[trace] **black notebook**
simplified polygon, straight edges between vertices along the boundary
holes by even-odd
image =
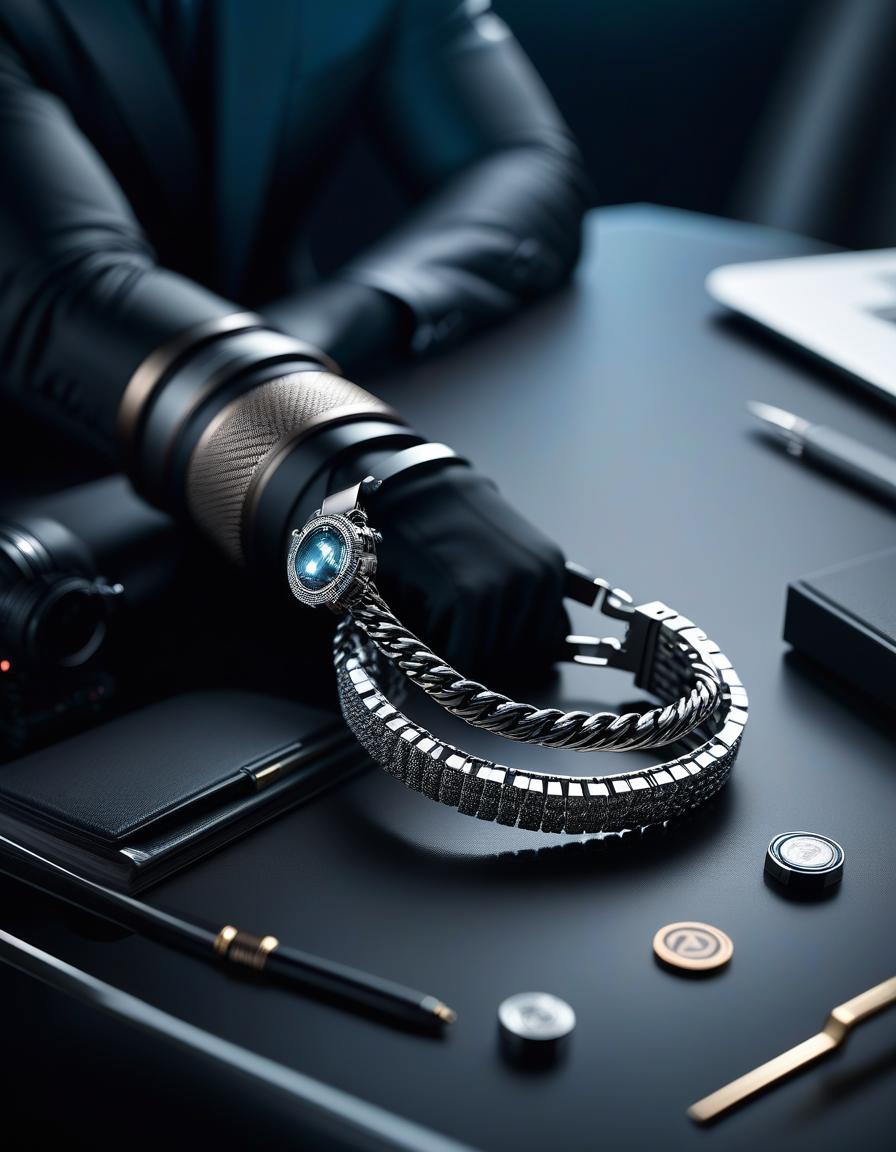
[[[337,715],[285,699],[240,692],[192,692],[155,704],[0,767],[0,835],[107,887],[136,892],[338,781],[364,764],[364,757]]]
[[[805,577],[789,585],[783,637],[796,649],[836,676],[891,709],[896,709],[896,548],[890,548]]]

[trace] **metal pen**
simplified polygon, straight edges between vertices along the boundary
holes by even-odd
[[[790,453],[863,487],[892,506],[896,506],[896,459],[869,447],[831,428],[813,424],[807,420],[780,408],[760,402],[750,402],[747,406],[751,413],[761,421],[764,428],[784,443]]]

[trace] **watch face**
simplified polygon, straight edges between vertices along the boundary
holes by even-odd
[[[336,603],[349,591],[356,575],[363,550],[361,537],[355,525],[345,517],[316,515],[310,519],[302,531],[293,534],[287,565],[287,576],[294,595],[303,603],[313,606]]]
[[[318,592],[335,582],[344,569],[349,553],[349,549],[342,535],[329,525],[320,525],[307,534],[298,548],[294,562],[296,578],[301,587],[309,592]]]

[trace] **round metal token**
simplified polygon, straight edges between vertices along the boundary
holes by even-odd
[[[838,884],[842,878],[844,858],[843,848],[835,841],[820,834],[804,832],[791,832],[776,836],[770,843],[766,853],[765,871],[781,884],[791,887],[819,890]]]
[[[714,970],[727,964],[733,956],[733,943],[728,935],[719,929],[705,923],[684,921],[666,925],[655,934],[653,941],[654,954],[664,963],[674,967],[693,972]]]
[[[565,1001],[551,994],[540,992],[523,992],[505,999],[499,1006],[498,1015],[502,1041],[506,1054],[515,1059],[546,1061],[556,1058],[575,1026],[576,1020],[572,1007]]]

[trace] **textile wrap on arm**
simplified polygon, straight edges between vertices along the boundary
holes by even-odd
[[[244,507],[255,474],[288,442],[321,425],[358,417],[362,414],[393,416],[390,407],[350,381],[326,372],[311,371],[291,374],[267,381],[236,399],[211,422],[192,453],[187,472],[187,501],[192,520],[234,563],[243,564],[242,532]]]
[[[236,305],[158,263],[154,249],[117,182],[62,100],[39,85],[0,30],[0,371],[0,394],[114,459],[118,456],[116,421],[121,394],[138,365],[154,350],[181,332],[238,311]]]

